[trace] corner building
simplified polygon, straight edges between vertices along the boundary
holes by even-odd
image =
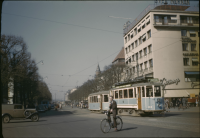
[[[164,91],[165,96],[170,98],[175,97],[187,97],[191,94],[199,95],[199,86],[199,29],[199,11],[198,7],[183,6],[171,5],[158,5],[160,6],[149,5],[132,23],[127,25],[124,29],[124,42],[125,62],[130,68],[126,70],[126,75],[132,75],[132,78],[156,78],[163,81],[166,85],[165,89],[171,89]],[[192,88],[193,85],[195,89],[187,89]]]

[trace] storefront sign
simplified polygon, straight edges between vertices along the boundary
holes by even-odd
[[[198,83],[196,83],[192,82],[191,85],[192,89],[193,88],[197,86],[200,86],[200,84]]]
[[[170,85],[175,83],[177,85],[179,81],[180,83],[180,80],[179,79],[173,80],[168,80],[164,78],[159,81],[164,85],[164,89],[166,85]]]
[[[195,97],[195,94],[190,94],[191,99],[193,97]]]
[[[198,56],[198,53],[183,53],[183,56]]]

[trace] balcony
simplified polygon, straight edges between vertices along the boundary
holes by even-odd
[[[174,27],[192,27],[196,28],[194,27],[199,27],[199,20],[193,20],[189,22],[185,20],[174,20],[160,19],[154,19],[154,24],[152,24],[156,27],[166,27],[164,26],[169,27],[167,26]]]

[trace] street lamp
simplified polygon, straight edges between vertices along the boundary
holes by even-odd
[[[37,64],[36,62],[36,65],[40,63],[41,62],[42,66],[44,64],[42,59],[41,61],[40,60]]]

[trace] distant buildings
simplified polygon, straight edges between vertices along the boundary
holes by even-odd
[[[185,88],[192,88],[192,81],[195,85],[196,83],[195,88],[199,88],[199,21],[199,8],[197,7],[170,5],[161,5],[156,7],[150,4],[131,24],[129,23],[124,29],[124,42],[125,62],[129,67],[126,71],[126,75],[131,75],[131,78],[157,78],[163,82],[167,86],[164,88],[172,90],[164,90],[165,97],[180,97],[187,96],[191,94],[199,95],[199,89],[182,89]],[[113,63],[114,63],[118,60],[114,60]]]
[[[77,90],[77,88],[73,88],[73,89],[67,91],[67,93],[65,95],[65,101],[70,101],[68,95],[72,93],[76,90]]]
[[[120,63],[125,64],[125,60],[124,47],[122,47],[122,49],[112,62],[112,64],[115,64]]]

